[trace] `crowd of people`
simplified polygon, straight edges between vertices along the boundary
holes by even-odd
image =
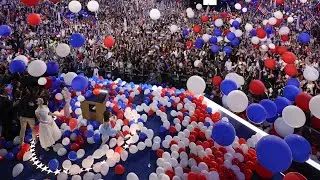
[[[205,14],[209,17],[220,16],[221,9],[228,13],[228,17],[242,19],[241,27],[243,28],[246,23],[261,24],[264,19],[268,19],[273,12],[272,8],[266,8],[267,13],[262,13],[257,2],[248,3],[249,11],[245,13],[234,9],[231,5],[223,4],[218,12],[210,8],[195,11],[195,18],[189,19],[184,11],[190,6],[189,1],[156,0],[101,1],[98,13],[91,13],[84,8],[83,12],[77,15],[71,14],[68,10],[68,0],[54,5],[51,1],[44,1],[32,8],[27,7],[17,0],[1,0],[0,23],[12,26],[13,34],[8,38],[0,37],[0,46],[1,104],[0,113],[3,118],[3,134],[12,139],[10,128],[12,121],[8,119],[16,120],[18,125],[18,117],[35,118],[34,107],[30,102],[40,97],[48,99],[50,94],[45,88],[36,86],[37,80],[24,74],[16,75],[10,74],[8,66],[10,61],[19,55],[26,55],[30,61],[37,59],[45,61],[57,61],[60,66],[60,73],[74,72],[79,73],[84,73],[89,76],[102,76],[110,78],[121,78],[128,81],[143,82],[178,87],[184,87],[188,78],[195,74],[203,77],[208,85],[207,92],[216,103],[222,104],[222,94],[217,86],[212,86],[212,77],[217,76],[225,77],[229,72],[235,72],[243,77],[245,81],[242,90],[249,93],[249,82],[254,79],[260,79],[266,86],[266,96],[273,98],[277,97],[286,83],[288,77],[284,71],[285,64],[280,55],[254,47],[251,42],[249,32],[244,32],[241,43],[238,47],[234,47],[231,56],[223,52],[215,53],[211,52],[209,42],[201,48],[189,47],[185,43],[192,41],[203,34],[212,34],[214,29],[213,22],[202,23],[200,17]],[[285,14],[296,17],[294,23],[286,25],[293,26],[288,41],[283,41],[277,34],[273,39],[273,43],[277,46],[285,44],[289,51],[297,55],[296,65],[301,90],[314,96],[320,93],[320,81],[306,81],[303,76],[303,69],[307,66],[312,66],[319,71],[320,55],[320,25],[319,6],[315,0],[304,4],[289,2],[277,7]],[[68,42],[70,35],[74,32],[78,32],[84,35],[86,39],[85,45],[77,49],[73,49],[70,55],[64,58],[58,57],[55,53],[55,48],[58,43]],[[29,26],[26,21],[26,15],[31,12],[41,13],[42,23],[37,26]],[[303,45],[297,41],[297,34],[307,30],[312,37],[309,44]],[[149,18],[149,10],[156,7],[161,13],[161,18],[155,22]],[[114,36],[115,44],[111,49],[103,46],[103,38],[108,35]],[[201,33],[190,33],[187,37],[180,32],[185,29],[191,31],[194,24],[201,24]],[[277,61],[275,70],[270,70],[264,66],[264,58],[271,58]],[[13,85],[10,99],[4,86],[8,84]],[[172,34],[169,28],[174,23],[180,30]],[[310,27],[304,22],[312,18],[313,20]],[[227,43],[221,40],[218,44],[222,47]],[[221,29],[227,29],[231,26],[226,23]],[[274,5],[266,1],[266,7]],[[202,63],[195,63],[198,59]],[[25,122],[20,126],[26,126]],[[87,3],[83,0],[82,5]]]

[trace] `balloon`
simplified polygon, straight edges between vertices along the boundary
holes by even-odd
[[[46,72],[47,68],[46,63],[44,61],[40,60],[34,60],[33,62],[32,60],[28,66],[28,69],[27,70],[30,75],[34,77],[39,77],[41,76]]]
[[[227,35],[227,39],[230,41],[231,41],[236,38],[235,34],[233,32],[229,32]]]
[[[272,34],[273,30],[271,26],[265,26],[265,29],[263,30],[265,30],[267,34]]]
[[[109,48],[113,47],[113,46],[115,42],[114,38],[112,36],[108,36],[104,39],[104,43],[105,47]]]
[[[210,40],[211,36],[212,35],[207,34],[203,34],[202,38],[204,42],[208,42]]]
[[[227,95],[231,92],[238,89],[237,85],[234,81],[226,79],[222,81],[220,85],[221,90],[223,94]]]
[[[155,20],[159,19],[161,15],[159,10],[157,9],[152,9],[149,14],[151,19],[154,20]]]
[[[190,18],[194,18],[195,14],[193,11],[191,11],[187,13],[187,17]]]
[[[195,46],[199,49],[201,49],[203,46],[203,40],[201,38],[197,38],[195,44]]]
[[[320,118],[320,113],[319,109],[320,105],[320,95],[318,95],[313,97],[312,97],[309,103],[310,110],[313,115],[318,118]]]
[[[303,72],[303,75],[306,80],[311,81],[316,81],[319,77],[319,71],[313,67],[311,66],[306,66],[306,67]]]
[[[127,176],[126,179],[129,180],[139,180],[138,176],[134,173],[130,172]]]
[[[22,60],[14,60],[16,61],[11,61],[9,65],[9,71],[12,73],[23,73],[25,71],[26,65]]]
[[[201,10],[202,8],[202,4],[198,3],[196,6],[197,11],[198,10]]]
[[[32,26],[35,26],[40,24],[41,20],[41,19],[40,15],[35,13],[32,13],[28,15],[27,20],[28,24]]]
[[[259,44],[259,40],[260,41],[258,37],[255,36],[251,38],[252,45],[253,44]]]
[[[297,75],[298,73],[298,71],[296,67],[292,64],[287,64],[284,69],[286,74],[287,74],[287,75],[292,77]]]
[[[27,161],[31,159],[32,155],[32,153],[33,152],[30,151],[26,152],[23,156],[23,161]]]
[[[302,163],[306,162],[310,157],[312,151],[310,143],[303,137],[299,135],[295,134],[290,134],[284,138],[284,140],[289,146],[291,150],[292,154],[293,160],[297,162]]]
[[[300,93],[300,89],[298,87],[291,85],[287,85],[283,90],[283,96],[289,100],[291,101],[295,101],[296,96]]]
[[[47,83],[47,79],[43,77],[42,77],[38,79],[38,84],[41,86],[45,85]]]
[[[255,103],[251,104],[247,107],[246,113],[248,118],[251,122],[252,122],[256,124],[259,124],[266,120],[267,116],[267,114],[268,114],[266,110],[262,105]]]
[[[48,75],[52,75],[56,74],[59,70],[59,64],[55,61],[51,61],[47,62],[47,68],[46,72]]]
[[[226,54],[230,55],[232,52],[232,48],[229,46],[225,46],[223,49],[224,52],[226,52]]]
[[[72,81],[72,88],[77,91],[81,91],[85,90],[88,86],[89,82],[88,84],[88,79],[85,77],[81,75],[79,75],[75,77]]]
[[[213,127],[212,132],[212,136],[211,134],[212,139],[220,145],[224,146],[228,146],[232,144],[235,138],[235,130],[233,126],[229,123],[224,121],[218,121]]]
[[[13,61],[17,60],[21,60],[26,64],[24,65],[28,65],[28,61],[29,61],[27,57],[23,55],[20,55],[16,56],[13,60]]]
[[[70,53],[70,49],[69,45],[68,45],[64,43],[60,43],[56,48],[56,50],[55,50],[57,55],[60,57],[65,57],[69,55]]]
[[[261,138],[257,144],[256,147],[257,158],[259,163],[260,164],[265,168],[273,173],[282,172],[286,171],[290,166],[292,161],[292,154],[290,148],[286,142],[277,136],[269,135]]]
[[[23,170],[24,168],[23,164],[19,163],[20,164],[16,164],[13,169],[12,171],[12,175],[14,178],[18,176]]]
[[[305,32],[301,33],[298,37],[298,41],[303,44],[308,44],[310,41],[310,35],[308,33]]]
[[[237,38],[233,39],[231,42],[232,46],[236,46],[235,47],[239,45],[240,43],[239,39]]]
[[[192,92],[193,94],[198,95],[202,94],[204,91],[206,87],[206,84],[202,77],[198,76],[192,76],[188,79],[187,84],[187,86],[188,90]]]
[[[187,30],[183,30],[182,33],[183,36],[187,36],[189,33],[189,31]]]
[[[68,154],[68,159],[72,161],[76,161],[77,159],[77,153],[73,151],[70,151]]]
[[[213,44],[211,50],[214,54],[215,53],[219,52],[220,48],[219,46],[214,44],[214,46]]]
[[[267,35],[267,34],[263,28],[258,28],[256,29],[257,35],[260,39],[261,39],[265,38]]]
[[[306,121],[306,117],[303,111],[299,108],[295,106],[291,105],[284,107],[282,114],[283,120],[290,126],[294,128],[298,128],[302,127],[305,123]]]
[[[99,3],[97,1],[93,0],[92,0],[88,2],[87,7],[89,11],[94,12],[98,11],[99,7]]]
[[[219,76],[214,76],[212,80],[212,84],[216,86],[220,86],[221,82],[222,82],[222,78]]]
[[[69,120],[69,126],[71,131],[75,129],[77,126],[78,121],[75,119],[73,118]]]
[[[277,114],[277,108],[276,104],[272,101],[268,99],[263,99],[265,100],[262,100],[258,103],[263,106],[267,112],[267,118],[272,118],[276,116]]]
[[[300,87],[300,83],[298,79],[296,78],[291,78],[287,80],[286,85],[291,85],[295,86],[299,88]]]
[[[289,100],[287,98],[279,96],[280,97],[277,97],[274,101],[277,106],[277,110],[280,115],[285,107],[290,105],[291,104]]]
[[[283,178],[283,180],[294,180],[292,179],[297,180],[306,180],[308,179],[301,174],[297,172],[290,172],[286,174]],[[303,0],[305,1],[307,0]]]
[[[293,64],[295,62],[296,58],[296,57],[293,53],[289,52],[286,52],[282,54],[282,58],[285,62],[289,64]]]
[[[61,148],[59,149],[57,154],[60,156],[64,156],[67,152],[68,151],[64,148]]]
[[[38,4],[40,0],[22,0],[22,3],[27,6],[32,7],[30,6],[34,6]]]
[[[222,35],[222,31],[221,30],[216,28],[214,31],[214,35],[217,36],[217,37]]]
[[[7,37],[11,35],[12,31],[13,30],[9,27],[11,26],[5,25],[1,25],[0,28],[0,36],[5,37]]]
[[[238,90],[233,90],[235,91],[230,92],[227,97],[227,105],[231,111],[236,112],[242,112],[247,108],[248,104],[248,98],[243,92]]]
[[[277,134],[281,136],[282,137],[286,137],[287,135],[295,133],[294,132],[294,128],[288,125],[283,119],[284,118],[279,117],[281,118],[277,118],[274,122],[274,128]]]
[[[71,168],[72,164],[73,163],[69,160],[65,160],[62,164],[62,167],[67,170],[69,170]]]
[[[266,67],[272,70],[275,69],[276,63],[277,62],[273,59],[267,58],[264,62],[265,67]]]
[[[69,41],[69,42],[73,48],[79,48],[85,44],[85,38],[82,34],[78,33],[73,33],[70,38]]]
[[[115,171],[117,175],[121,175],[124,174],[125,170],[125,169],[122,165],[118,164],[115,168]]]
[[[49,161],[48,166],[50,170],[54,172],[55,171],[56,171],[59,166],[59,161],[57,159],[53,159]]]
[[[300,92],[302,93],[299,93],[296,97],[295,101],[296,105],[297,106],[304,111],[309,111],[309,103],[312,97],[310,94],[304,92]]]
[[[170,28],[171,33],[174,33],[178,31],[178,26],[176,25],[171,25]]]
[[[205,15],[201,16],[201,20],[204,24],[205,23],[209,21],[209,17]]]
[[[239,22],[235,20],[232,22],[232,26],[236,28],[239,28],[240,26],[240,22]]]
[[[78,76],[77,75],[77,74],[73,72],[67,72],[69,73],[65,74],[64,79],[65,84],[71,86],[72,84],[73,79]]]
[[[247,23],[246,22],[245,29],[248,33],[249,32],[253,29],[253,26],[251,24]]]
[[[265,90],[266,89],[264,83],[259,80],[254,80],[250,82],[249,87],[250,90],[252,94],[256,95],[260,95],[264,94]]]
[[[69,10],[73,13],[77,13],[81,11],[80,10],[82,9],[82,6],[80,2],[78,1],[72,0],[74,1],[70,1],[68,5]]]
[[[223,24],[223,20],[221,19],[216,19],[215,22],[214,22],[216,27],[221,27]],[[216,36],[217,36],[217,35],[216,34]]]

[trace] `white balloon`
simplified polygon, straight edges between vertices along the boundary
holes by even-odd
[[[131,172],[128,174],[126,179],[129,180],[139,180],[138,176],[134,173]]]
[[[207,34],[203,34],[202,38],[204,42],[208,42],[210,40],[211,36],[212,35]]]
[[[251,38],[252,45],[253,44],[259,44],[260,39],[257,37],[255,36]]]
[[[290,106],[285,107],[282,112],[282,116],[284,121],[290,126],[294,128],[298,128],[302,127],[305,123],[306,121],[306,117],[303,111],[298,107],[293,105],[288,105]]]
[[[253,29],[253,26],[251,24],[247,23],[246,22],[245,29],[248,33],[249,32]]]
[[[217,27],[221,27],[223,24],[223,20],[221,19],[216,19],[215,22],[215,26]]]
[[[26,152],[23,156],[23,161],[27,161],[31,159],[32,155],[32,153],[33,152],[30,151]]]
[[[202,4],[198,3],[196,6],[197,11],[198,10],[201,10],[202,8]]]
[[[194,11],[191,9],[193,8],[187,8],[186,11],[186,13]]]
[[[274,17],[278,19],[282,19],[283,17],[283,15],[281,11],[278,11],[274,12]]]
[[[66,145],[70,144],[70,139],[67,137],[66,137],[62,140],[62,144],[65,146],[68,146]]]
[[[195,14],[193,11],[191,11],[187,13],[187,17],[191,19],[192,18],[194,18]]]
[[[313,115],[318,118],[320,118],[320,113],[319,109],[320,105],[320,95],[318,95],[313,97],[312,97],[309,103],[310,110]]]
[[[116,143],[117,145],[117,140],[114,138],[112,138],[109,143],[109,147],[111,148],[115,147]]]
[[[69,55],[71,50],[69,45],[64,43],[60,43],[56,48],[56,50],[55,50],[57,55],[60,57],[65,57]]]
[[[43,75],[46,71],[47,70],[47,66],[45,62],[41,60],[34,60],[33,62],[32,60],[28,66],[28,69],[27,70],[30,75],[34,77],[39,77]]]
[[[109,169],[109,165],[106,163],[105,163],[101,165],[101,173],[104,177],[105,176],[108,174]]]
[[[94,175],[94,179],[92,180],[101,180],[102,179],[102,175],[99,173],[98,173]]]
[[[244,81],[242,76],[241,76],[236,73],[230,73],[226,75],[225,79],[228,79],[234,81],[237,85],[238,89],[239,88],[243,85],[244,85]]]
[[[28,59],[26,56],[22,55],[19,55],[15,57],[12,61],[18,60],[22,60],[25,64],[26,65],[28,65],[29,60]]]
[[[294,20],[295,19],[291,16],[287,18],[287,22],[290,23],[292,23]]]
[[[234,90],[229,93],[227,97],[227,105],[231,111],[236,112],[242,112],[247,108],[248,104],[248,98],[244,92],[238,90]]]
[[[69,2],[68,7],[71,12],[76,13],[77,13],[81,10],[82,6],[80,2],[78,1],[74,1],[76,0]]]
[[[138,150],[137,146],[136,145],[132,145],[129,147],[129,151],[131,154],[135,154]]]
[[[57,153],[59,156],[64,156],[67,152],[68,151],[64,148],[60,148]]]
[[[81,171],[80,167],[77,165],[75,164],[71,166],[70,171],[69,171],[71,175],[75,175],[80,173]]]
[[[242,12],[245,13],[249,10],[245,7],[243,9],[242,7]]]
[[[85,158],[82,162],[82,167],[86,169],[90,168],[93,164],[94,160],[90,158]]]
[[[241,4],[237,3],[236,3],[234,7],[236,8],[234,9],[240,10],[242,8]]]
[[[149,176],[149,180],[158,180],[158,177],[156,173],[151,173]]]
[[[99,163],[95,163],[93,166],[93,170],[96,174],[97,173],[101,172],[101,168],[102,162],[98,162]]]
[[[67,180],[68,179],[68,175],[64,172],[60,172],[57,177],[57,180]]]
[[[94,12],[98,11],[99,7],[99,3],[97,1],[93,0],[92,0],[88,2],[87,7],[89,11]]]
[[[69,72],[64,76],[64,80],[65,84],[71,86],[72,82],[72,81],[77,75],[77,74],[73,72]]]
[[[300,0],[301,3],[306,3],[308,1],[306,0]]]
[[[272,43],[271,43],[267,46],[271,49],[275,49],[275,45]]]
[[[41,86],[46,84],[47,83],[47,79],[43,77],[42,77],[38,79],[38,84],[41,85]]]
[[[128,157],[128,152],[124,150],[124,152],[123,150],[120,154],[121,158],[122,161],[126,161]]]
[[[23,164],[19,163],[20,164],[15,165],[12,171],[12,175],[13,177],[17,177],[23,170],[24,168]]]
[[[152,9],[149,14],[151,19],[154,20],[155,20],[159,19],[161,15],[159,10],[157,9]]]
[[[243,34],[242,30],[238,29],[236,31],[235,29],[234,35],[235,33],[236,37],[241,37]]]
[[[268,19],[269,24],[271,25],[275,25],[277,23],[277,19],[274,17],[272,17]]]
[[[85,150],[83,149],[79,149],[77,152],[77,158],[80,159],[85,155]]]
[[[69,170],[71,168],[72,164],[70,160],[66,160],[62,163],[62,167],[67,170]]]
[[[306,80],[310,81],[314,81],[318,80],[319,76],[319,71],[312,66],[306,66],[306,67],[303,72],[303,75]]]
[[[171,25],[170,28],[171,33],[174,33],[178,31],[178,26],[176,25]]]
[[[101,149],[97,149],[92,156],[95,158],[93,159],[99,159],[105,154],[103,150]]]
[[[204,91],[206,87],[206,84],[202,77],[198,76],[194,75],[196,76],[192,76],[188,79],[187,84],[188,91],[189,89],[193,94],[198,95],[202,94]]]
[[[139,142],[137,146],[140,151],[144,150],[146,146],[145,143],[141,142]]]
[[[295,133],[294,132],[294,128],[290,126],[280,117],[279,119],[278,117],[274,123],[274,128],[277,133],[278,134],[282,137],[286,137],[287,135]]]
[[[84,174],[83,179],[84,180],[93,180],[94,176],[94,173],[90,172],[88,172]]]

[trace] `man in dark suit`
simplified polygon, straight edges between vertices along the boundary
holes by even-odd
[[[1,87],[0,90],[0,121],[2,124],[2,134],[5,138],[7,140],[11,140],[13,139],[12,134],[12,121],[11,116],[12,104],[10,100],[7,92],[4,87]]]

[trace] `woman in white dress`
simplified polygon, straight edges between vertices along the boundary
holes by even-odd
[[[60,139],[61,137],[61,132],[52,117],[54,114],[51,113],[49,109],[45,104],[44,106],[44,102],[42,98],[38,98],[37,101],[38,107],[35,111],[36,116],[40,123],[39,126],[39,139],[41,147],[45,149],[46,151],[50,150],[48,148],[54,145],[56,141]]]
[[[68,118],[72,117],[70,115],[70,108],[71,94],[68,89],[69,88],[64,87],[61,92],[66,102],[66,103],[63,109],[64,113],[64,116]]]

